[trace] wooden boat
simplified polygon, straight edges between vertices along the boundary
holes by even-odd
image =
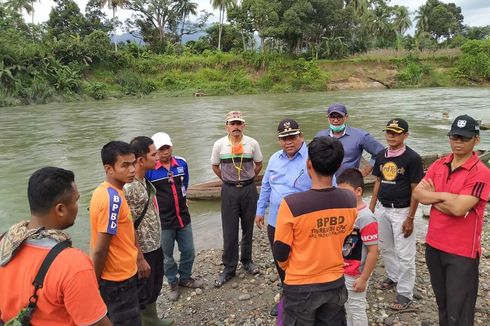
[[[187,190],[187,198],[193,200],[216,200],[220,199],[222,182],[220,179],[217,178],[206,182],[194,184],[190,186]],[[422,156],[423,164],[425,170],[435,161],[439,158],[448,154],[433,154],[429,155]],[[490,167],[490,151],[482,150],[477,151],[481,161]],[[365,177],[365,183],[367,190],[373,187],[376,178],[372,175],[368,175],[370,176]],[[259,175],[255,181],[258,191],[260,191],[261,184],[263,176]],[[363,164],[367,164],[366,162]]]

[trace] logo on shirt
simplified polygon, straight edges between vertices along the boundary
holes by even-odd
[[[316,228],[311,230],[310,238],[317,238],[328,237],[346,232],[345,217],[343,216],[332,216],[328,217],[317,218]]]
[[[182,167],[177,167],[177,173],[179,173],[177,174],[184,173],[184,168]]]
[[[119,212],[122,202],[122,198],[116,190],[112,188],[108,188],[109,198],[109,219],[108,223],[107,232],[109,234],[113,234],[113,235],[117,233],[118,220]]]
[[[382,173],[385,180],[392,181],[396,179],[398,173],[403,175],[405,173],[405,169],[401,168],[399,169],[397,165],[393,162],[389,161],[381,166],[381,173]]]

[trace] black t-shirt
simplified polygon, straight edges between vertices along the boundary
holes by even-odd
[[[386,156],[386,149],[377,154],[373,171],[373,175],[380,178],[381,182],[378,194],[378,200],[383,203],[409,204],[411,197],[411,184],[420,182],[424,175],[422,160],[418,154],[406,145],[406,150],[401,156],[388,158]]]

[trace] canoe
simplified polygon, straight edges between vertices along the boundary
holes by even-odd
[[[187,198],[193,200],[216,200],[220,199],[221,193],[222,181],[216,177],[215,179],[205,182],[191,185],[187,190]],[[443,156],[448,154],[432,154],[422,156],[422,159],[425,170],[435,161]],[[490,151],[482,150],[477,150],[481,161],[490,167]],[[376,179],[373,175],[369,175],[364,178],[366,189],[371,189],[373,186]],[[263,176],[259,175],[255,180],[255,184],[259,192]],[[367,165],[367,162],[363,163]]]

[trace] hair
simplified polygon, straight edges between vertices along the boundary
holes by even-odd
[[[74,173],[71,171],[55,167],[44,167],[34,172],[29,179],[27,193],[31,213],[45,214],[56,204],[65,200],[67,195],[70,195],[73,191]]]
[[[136,158],[143,157],[144,157],[149,153],[149,149],[150,145],[154,144],[154,142],[151,138],[144,136],[140,136],[133,138],[130,143],[130,145],[134,152]]]
[[[319,174],[325,176],[332,176],[338,169],[341,165],[344,155],[344,151],[343,146],[339,140],[331,137],[322,136],[320,137],[316,137],[308,144],[308,154],[314,170]]]
[[[117,157],[123,155],[134,154],[134,150],[132,148],[128,143],[120,141],[111,141],[102,147],[101,153],[101,157],[103,165],[109,165],[114,166],[117,160]]]
[[[348,168],[339,174],[337,178],[337,184],[343,184],[343,183],[347,184],[351,186],[355,189],[359,188],[360,187],[364,192],[364,179],[361,172],[357,169],[353,168]]]

